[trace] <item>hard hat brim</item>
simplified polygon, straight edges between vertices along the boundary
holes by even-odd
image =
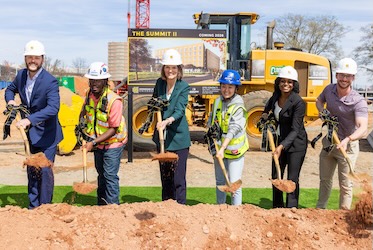
[[[94,76],[87,74],[86,74],[83,76],[89,79],[99,80],[104,79],[108,79],[112,76],[108,73],[103,77],[104,76]]]

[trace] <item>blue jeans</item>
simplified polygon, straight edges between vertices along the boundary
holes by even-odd
[[[98,205],[119,204],[119,178],[118,174],[120,165],[120,161],[124,146],[116,148],[108,149],[97,149],[94,151],[95,167],[97,171],[98,175],[97,179],[98,181],[97,198]]]
[[[229,159],[225,158],[223,159],[224,163],[228,176],[229,182],[233,183],[241,179],[243,169],[244,165],[244,156],[239,157],[241,158],[235,159]],[[216,180],[216,185],[218,186],[222,185],[226,185],[224,174],[219,164],[218,160],[214,157],[215,176]],[[235,191],[232,195],[231,200],[231,205],[242,205],[242,189],[241,187]],[[227,193],[223,192],[216,188],[217,204],[226,204],[226,199]]]
[[[51,167],[46,167],[38,169],[34,167],[27,166],[28,186],[29,208],[30,210],[43,204],[48,204],[52,202],[54,187],[54,176],[53,171]],[[37,148],[31,145],[30,146],[30,150],[32,154],[39,152],[43,152],[50,161],[54,162],[57,149],[56,146],[49,148],[45,149]]]

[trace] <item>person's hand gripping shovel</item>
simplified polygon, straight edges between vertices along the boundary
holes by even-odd
[[[32,167],[36,169],[38,169],[48,167],[52,167],[53,163],[49,160],[43,152],[39,152],[31,155],[29,142],[24,128],[21,124],[20,126],[17,126],[21,134],[22,138],[24,142],[26,159],[24,160],[23,165],[26,166]],[[16,118],[17,123],[21,120],[18,113],[17,113]]]
[[[230,181],[224,164],[223,159],[215,154],[216,155],[213,155],[218,161],[220,167],[223,173],[226,183],[226,185],[218,185],[217,187],[220,191],[225,192],[234,193],[240,188],[242,184],[242,180],[240,179],[232,183]],[[213,142],[216,149],[217,149],[218,147],[215,139],[213,139]],[[214,151],[217,152],[216,150]]]
[[[208,130],[205,136],[205,140],[206,140],[209,146],[209,151],[213,157],[217,159],[220,167],[223,173],[226,183],[226,185],[218,185],[217,187],[220,191],[225,192],[234,193],[240,188],[242,184],[242,180],[240,179],[236,181],[233,183],[230,182],[223,160],[221,157],[217,156],[218,146],[216,142],[216,138],[220,138],[221,137],[221,133],[220,128],[215,121],[214,123]]]
[[[291,193],[295,191],[296,186],[294,182],[290,180],[282,180],[281,178],[281,174],[279,160],[277,156],[278,155],[273,154],[273,160],[274,158],[274,160],[277,173],[277,179],[270,179],[273,185],[278,189],[282,191],[287,193]],[[267,136],[269,140],[270,145],[272,152],[273,153],[275,152],[275,145],[273,136],[269,129],[268,131],[267,129]]]
[[[165,152],[164,145],[164,132],[162,129],[158,129],[160,145],[160,153],[153,156],[152,161],[154,160],[158,160],[160,163],[165,162],[176,162],[178,159],[178,155],[172,152]],[[157,120],[158,122],[162,121],[161,111],[156,111],[157,116]]]

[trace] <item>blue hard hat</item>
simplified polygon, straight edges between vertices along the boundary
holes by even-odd
[[[241,85],[240,76],[240,75],[237,71],[233,70],[224,70],[219,79],[218,82],[222,84],[227,84],[238,85],[236,86]]]

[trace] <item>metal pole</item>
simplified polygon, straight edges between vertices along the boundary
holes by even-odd
[[[128,88],[128,119],[128,141],[127,146],[128,144],[128,162],[133,162],[133,128],[132,124],[133,116],[133,95],[132,88],[130,85]]]

